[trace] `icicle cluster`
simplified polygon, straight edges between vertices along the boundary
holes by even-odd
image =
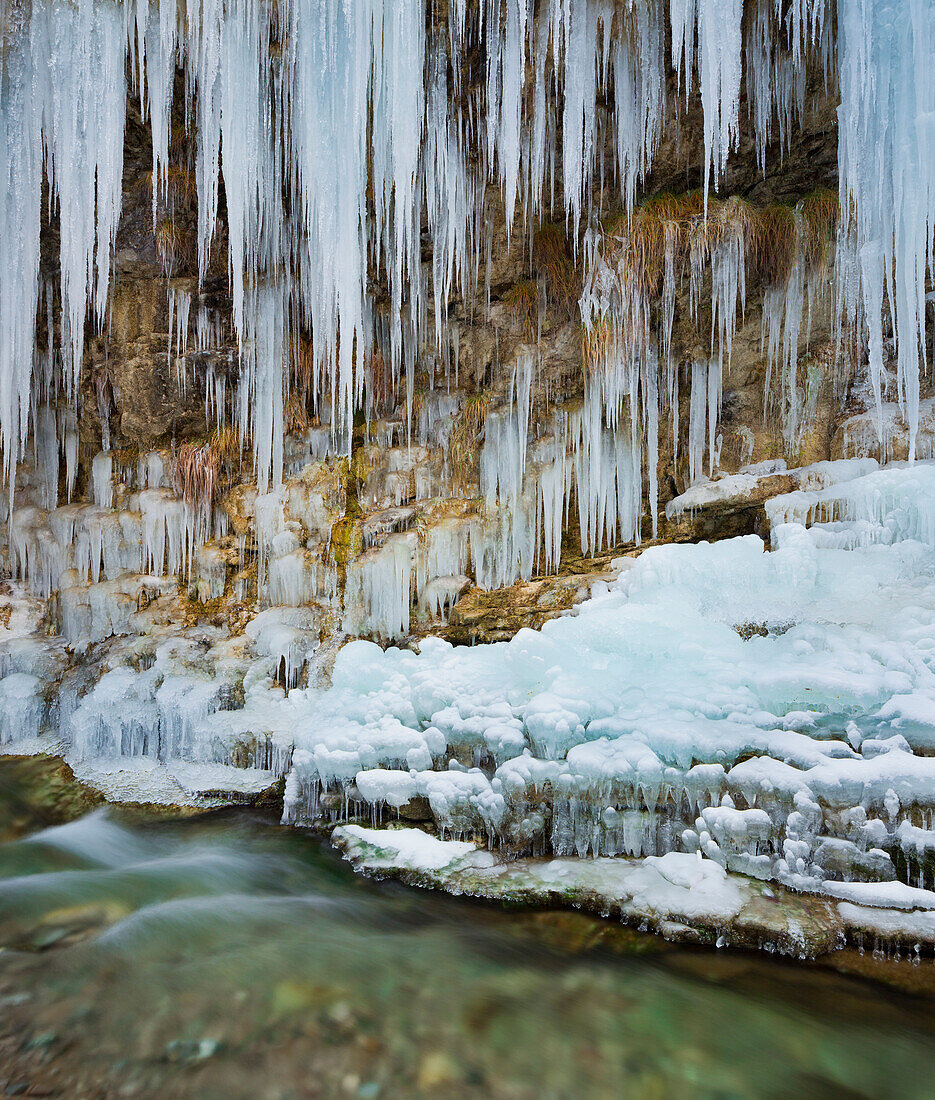
[[[910,456],[914,458],[919,415],[919,375],[926,362],[925,299],[926,278],[935,275],[933,236],[935,232],[935,72],[930,62],[935,44],[935,4],[910,0],[888,0],[878,3],[838,0],[840,106],[839,113],[839,172],[844,228],[840,249],[846,254],[839,266],[850,276],[846,286],[845,309],[849,320],[863,319],[868,335],[870,366],[878,417],[878,438],[882,440],[883,312],[887,305],[896,341],[899,404],[910,427]]]
[[[935,39],[935,4],[923,2],[681,0],[637,5],[575,0],[536,5],[529,0],[454,0],[441,22],[427,21],[424,0],[285,0],[201,0],[181,6],[174,0],[39,0],[13,10],[0,70],[0,145],[7,155],[0,190],[0,435],[8,475],[38,423],[39,391],[74,401],[83,358],[86,320],[104,328],[121,202],[123,132],[128,91],[136,93],[153,135],[153,216],[170,191],[172,111],[180,108],[196,138],[197,270],[204,279],[224,221],[241,378],[232,402],[241,439],[251,438],[259,491],[277,487],[283,473],[284,379],[294,340],[309,342],[314,399],[336,436],[346,438],[356,409],[372,407],[370,367],[378,355],[411,403],[416,363],[428,340],[446,363],[458,352],[446,320],[451,297],[474,301],[483,275],[488,295],[492,219],[485,191],[498,185],[509,234],[529,234],[543,217],[563,210],[574,247],[583,233],[586,279],[581,315],[601,358],[601,378],[589,384],[609,429],[625,415],[652,457],[662,398],[675,399],[670,343],[675,291],[685,246],[667,225],[658,270],[607,256],[597,219],[607,205],[624,209],[623,253],[633,249],[633,205],[666,127],[699,102],[703,118],[701,225],[718,231],[696,235],[686,250],[694,303],[706,274],[711,276],[712,359],[729,366],[732,334],[745,296],[746,231],[742,218],[711,214],[710,201],[739,137],[745,93],[761,165],[774,137],[784,150],[806,109],[806,77],[810,70],[839,85],[842,234],[838,267],[847,315],[866,324],[878,400],[883,356],[882,305],[888,299],[896,335],[900,399],[915,442],[919,369],[925,358],[924,282],[932,260],[934,201],[928,149],[935,88],[926,60]],[[771,360],[789,383],[789,437],[796,431],[795,361],[809,279],[798,260],[782,284],[767,289],[764,336]],[[59,289],[39,287],[43,179],[61,239]],[[182,370],[190,325],[190,292],[170,288],[173,358]],[[36,338],[40,299],[49,316],[48,337]],[[195,320],[199,347],[211,336],[201,308]],[[184,103],[175,105],[178,70],[184,74]],[[673,104],[666,89],[674,71],[680,92]],[[50,320],[56,296],[61,306],[58,332]],[[656,294],[662,295],[660,317],[650,320]],[[432,264],[421,263],[427,237]]]

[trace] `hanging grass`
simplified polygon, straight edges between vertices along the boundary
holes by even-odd
[[[379,416],[388,410],[394,398],[394,385],[390,367],[379,348],[373,348],[364,367],[365,375],[365,383],[370,399],[372,410]]]
[[[160,185],[164,179],[165,194],[167,201],[193,207],[197,202],[197,181],[195,173],[189,169],[170,164],[162,166]],[[140,186],[152,194],[156,177],[154,170],[149,170],[140,176]]]
[[[537,285],[531,281],[523,281],[510,288],[504,297],[504,301],[509,307],[514,320],[520,323],[523,336],[527,341],[531,341],[537,336],[539,317],[539,291]]]
[[[175,270],[183,249],[183,237],[180,227],[174,218],[167,216],[157,224],[155,231],[156,246],[164,272],[169,276]]]
[[[217,426],[212,434],[209,441],[210,445],[219,457],[222,469],[231,469],[239,467],[242,461],[242,447],[237,433],[231,426]]]
[[[284,404],[284,429],[287,434],[307,432],[310,426],[310,419],[303,397],[297,392],[291,389]]]
[[[202,445],[192,443],[182,444],[175,458],[174,469],[174,481],[180,496],[193,507],[207,509],[215,500],[220,487],[221,459],[219,452],[210,441]]]
[[[581,280],[580,275],[568,252],[566,238],[556,225],[546,225],[537,231],[534,239],[532,260],[534,269],[545,278],[550,303],[572,316],[581,294]]]
[[[475,464],[478,451],[478,442],[491,406],[491,397],[489,393],[470,394],[456,416],[449,440],[449,465],[453,476],[460,481]]]
[[[791,274],[795,262],[799,230],[795,214],[791,207],[779,203],[761,208],[758,212],[754,224],[754,232],[750,259],[755,274],[768,286],[777,286],[787,281]]]
[[[801,199],[800,208],[805,234],[805,252],[807,261],[812,268],[825,268],[829,260],[830,247],[835,238],[840,215],[839,198],[837,193],[827,188],[820,188]]]
[[[292,390],[300,395],[303,403],[307,402],[314,378],[314,354],[312,342],[301,336],[293,340],[291,348],[290,365],[290,371],[292,383]]]
[[[700,190],[678,195],[664,192],[645,201],[628,214],[624,212],[605,218],[597,246],[600,263],[595,263],[584,300],[589,311],[582,328],[582,356],[586,370],[596,370],[622,355],[640,354],[651,332],[653,312],[665,289],[667,273],[673,280],[672,289],[677,289],[690,274],[693,295],[701,290],[696,280],[710,273],[713,259],[726,248],[741,249],[747,289],[784,286],[792,276],[797,263],[804,263],[809,274],[827,268],[838,223],[838,202],[835,193],[823,188],[805,197],[797,207],[776,203],[759,206],[737,195],[722,200],[710,195],[706,207]]]

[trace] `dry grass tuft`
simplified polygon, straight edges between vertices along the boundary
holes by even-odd
[[[189,443],[182,445],[175,459],[174,470],[174,478],[177,490],[184,500],[194,507],[208,508],[216,498],[220,487],[221,457],[211,442],[201,445]]]
[[[291,390],[286,399],[284,406],[284,428],[286,433],[304,433],[308,431],[310,426],[310,420],[304,399],[297,391]]]
[[[183,499],[194,507],[207,510],[242,476],[244,456],[240,440],[236,431],[230,426],[219,426],[213,431],[205,442],[191,442],[181,445],[175,456],[172,471],[172,475],[176,490]]]
[[[475,465],[478,449],[478,441],[491,406],[491,397],[489,393],[479,393],[468,396],[458,413],[449,440],[449,466],[456,479],[461,479]]]
[[[416,371],[413,378],[409,414],[414,421],[418,418],[425,406],[427,396],[432,390],[431,380],[426,370],[422,369]]]
[[[183,251],[183,235],[175,219],[171,217],[166,217],[161,220],[155,230],[156,246],[164,271],[168,277],[174,272]]]
[[[504,301],[510,308],[514,320],[520,323],[524,339],[528,342],[533,340],[537,336],[539,319],[539,293],[537,285],[531,281],[526,281],[515,284],[504,296]]]
[[[798,229],[795,212],[787,205],[775,204],[760,209],[756,214],[750,259],[755,273],[766,285],[777,286],[787,281],[791,274],[795,262],[798,239]]]
[[[702,215],[693,219],[693,229],[696,234],[702,235],[705,249],[708,254],[720,245],[732,239],[741,241],[745,252],[748,256],[755,241],[757,220],[759,213],[758,208],[738,196],[733,196],[721,202],[709,202],[707,219]]]
[[[291,351],[291,369],[292,389],[301,395],[302,400],[306,403],[314,381],[314,356],[312,342],[300,336],[293,341]]]
[[[825,188],[820,188],[801,199],[800,208],[804,226],[806,259],[810,267],[821,268],[827,266],[830,244],[834,241],[840,214],[838,193]]]
[[[607,362],[614,345],[618,338],[617,327],[605,316],[581,327],[582,355],[586,371],[597,371]]]
[[[796,207],[775,203],[759,207],[738,196],[722,199],[710,196],[706,208],[700,190],[677,196],[665,192],[645,201],[628,215],[624,213],[605,219],[599,247],[603,264],[595,265],[594,286],[589,287],[584,299],[591,316],[583,317],[582,354],[586,370],[598,370],[621,355],[640,354],[651,337],[653,320],[668,277],[672,277],[671,291],[679,287],[690,273],[691,304],[689,312],[697,328],[705,323],[697,307],[703,279],[711,276],[713,262],[742,250],[747,293],[759,287],[782,287],[793,275],[798,265],[804,265],[809,276],[823,273],[829,264],[839,216],[837,195],[825,189],[808,194]]]
[[[196,250],[194,230],[190,222],[170,215],[163,218],[157,225],[154,231],[157,252],[166,277],[170,278],[181,269],[190,269],[195,262]]]
[[[392,375],[390,367],[379,348],[373,348],[365,367],[365,379],[373,413],[378,416],[387,412],[394,397],[394,388]]]
[[[197,180],[194,172],[189,169],[170,164],[164,167],[165,185],[165,192],[167,201],[175,205],[183,205],[187,207],[193,207],[197,202]],[[153,170],[149,170],[140,177],[140,185],[152,195],[156,177]]]
[[[533,246],[533,267],[546,278],[548,295],[551,302],[569,316],[574,314],[581,292],[581,277],[568,252],[565,236],[556,225],[545,225],[536,233]]]
[[[230,426],[217,426],[213,432],[208,443],[218,455],[223,468],[232,469],[240,466],[242,461],[242,448],[237,432]]]
[[[700,256],[705,264],[713,251],[731,238],[742,241],[748,273],[768,285],[779,285],[790,277],[798,250],[802,248],[807,264],[813,268],[827,263],[828,246],[834,238],[838,219],[838,201],[835,193],[822,188],[800,201],[800,217],[792,207],[782,204],[757,206],[737,196],[722,200],[709,196],[706,218],[700,190],[677,196],[666,193],[648,199],[633,211],[629,219],[622,214],[604,221],[604,257],[617,268],[624,283],[651,299],[659,293],[665,268],[666,248],[674,248],[677,267],[684,263],[688,255]]]
[[[711,233],[710,204],[707,228],[703,218],[703,195],[698,191],[679,195],[666,192],[648,199],[633,211],[628,219],[624,213],[604,221],[604,253],[617,267],[625,283],[650,298],[659,292],[664,274],[667,250],[672,249],[674,259],[678,260],[699,232]],[[706,239],[700,242],[707,252],[711,242]]]

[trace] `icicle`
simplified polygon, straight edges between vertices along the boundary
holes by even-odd
[[[666,106],[664,55],[664,29],[661,4],[633,5],[629,33],[620,33],[614,38],[613,49],[616,137],[618,170],[625,209],[633,209],[637,185],[648,170],[661,135]]]
[[[286,304],[282,287],[268,283],[247,290],[244,309],[244,324],[248,336],[242,359],[242,372],[238,394],[240,438],[242,442],[249,435],[253,441],[258,491],[264,492],[281,485],[283,464],[283,394],[285,367]]]
[[[709,364],[695,362],[691,368],[691,386],[690,395],[688,452],[689,460],[689,485],[695,484],[703,472],[707,401],[708,397],[708,380]]]
[[[879,440],[883,441],[882,400],[884,292],[889,304],[895,328],[900,400],[909,428],[909,454],[914,459],[918,426],[919,372],[925,361],[924,323],[926,274],[933,271],[933,235],[935,231],[935,175],[932,167],[935,144],[935,72],[927,60],[935,49],[935,9],[930,3],[906,0],[882,4],[843,0],[838,5],[841,106],[839,110],[839,154],[840,202],[844,227],[852,232],[847,241],[855,254],[861,291],[860,298],[844,293],[853,311],[859,302],[868,334],[871,378],[877,406]]]
[[[743,0],[670,0],[672,49],[673,63],[684,77],[686,95],[691,91],[693,63],[697,65],[699,86],[704,113],[704,188],[706,205],[710,185],[717,188],[730,151],[735,145],[739,136],[738,115],[742,66],[742,28]]]
[[[521,151],[521,113],[526,67],[527,24],[529,0],[488,0],[487,25],[487,145],[492,164],[496,157],[505,208],[508,235],[512,229],[516,203]],[[501,31],[501,8],[505,5],[506,10]]]
[[[113,471],[112,454],[108,451],[102,451],[95,456],[92,465],[92,478],[95,503],[101,508],[108,509],[113,506]]]

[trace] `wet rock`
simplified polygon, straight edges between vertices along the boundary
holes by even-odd
[[[592,587],[598,582],[611,580],[615,573],[610,568],[566,576],[549,577],[488,592],[475,587],[463,595],[452,610],[449,624],[427,628],[425,632],[442,637],[456,645],[507,641],[523,628],[539,629],[545,622],[569,611],[576,605],[589,597]]]
[[[433,822],[434,819],[428,799],[422,796],[418,796],[399,808],[397,812],[400,819],[407,821],[419,823]]]
[[[717,490],[721,484],[727,484],[729,479],[701,484],[670,503],[667,509],[666,537],[673,541],[714,541],[751,534],[765,535],[769,528],[763,504],[769,499],[795,490],[798,484],[789,473],[780,472],[749,480],[751,484],[738,487],[736,491],[718,495]]]
[[[828,899],[792,893],[773,886],[762,885],[759,889],[753,887],[745,904],[732,923],[730,931],[730,941],[733,945],[757,948],[768,947],[782,954],[803,958],[812,958],[838,949],[845,944],[845,925],[836,905]]]
[[[39,828],[66,823],[76,819],[103,803],[103,796],[76,780],[71,768],[59,758],[43,755],[31,757],[0,757],[0,841],[7,841]]]

